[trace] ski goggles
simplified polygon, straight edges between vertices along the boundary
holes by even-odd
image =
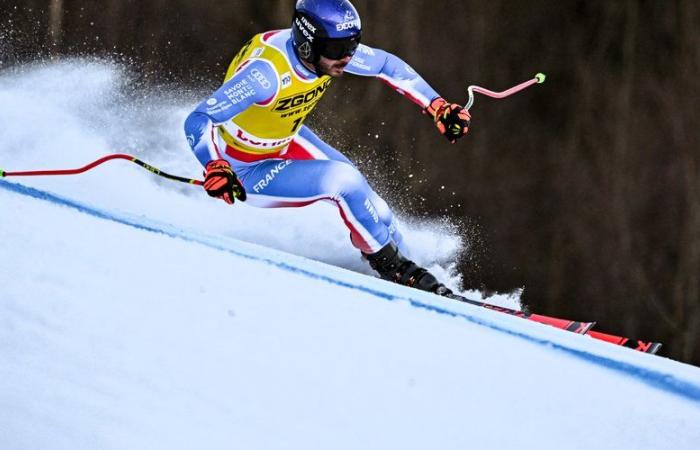
[[[358,35],[351,38],[335,39],[318,39],[316,44],[318,53],[319,54],[327,58],[334,60],[339,60],[347,56],[353,56],[359,46],[361,37]]]

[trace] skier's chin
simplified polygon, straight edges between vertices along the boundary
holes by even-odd
[[[341,76],[344,74],[345,68],[348,64],[335,64],[331,66],[324,70],[325,74],[335,78],[343,77]]]
[[[342,69],[335,69],[335,70],[331,75],[331,77],[338,78],[342,77],[344,73],[344,69],[340,68]]]
[[[350,61],[349,57],[337,60],[327,58],[322,56],[317,66],[322,70],[320,71],[324,74],[336,78],[341,77],[344,73],[346,68]]]

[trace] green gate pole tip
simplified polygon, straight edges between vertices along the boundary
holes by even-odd
[[[535,77],[537,79],[537,83],[540,84],[544,83],[546,78],[546,75],[542,73],[538,73]]]
[[[5,176],[5,171],[1,169],[0,170],[0,178],[4,178]]]

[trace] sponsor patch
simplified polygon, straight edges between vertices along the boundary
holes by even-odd
[[[363,44],[360,44],[357,49],[357,51],[366,55],[373,56],[375,55],[375,53],[372,48],[367,46]]]
[[[221,102],[216,104],[208,108],[207,109],[207,114],[218,114],[223,112],[229,109],[233,106],[229,101],[223,101]]]
[[[251,72],[251,76],[260,84],[263,89],[268,89],[272,86],[270,82],[264,74],[257,69],[252,69]]]
[[[282,74],[280,78],[281,78],[281,83],[282,89],[284,89],[292,85],[292,77],[290,72],[285,72],[287,73]]]
[[[255,95],[256,91],[251,85],[251,83],[247,79],[243,79],[225,90],[224,93],[229,99],[231,103],[236,104],[246,99]]]
[[[278,100],[273,110],[279,112],[285,112],[303,107],[304,105],[311,104],[315,104],[325,92],[332,81],[330,79],[325,81],[322,85],[308,91],[291,96],[285,97]]]
[[[353,58],[353,60],[351,60],[349,64],[354,67],[367,71],[371,71],[371,67],[369,65],[363,64],[363,60],[359,58]]]
[[[282,146],[288,144],[294,137],[289,137],[281,139],[269,139],[259,138],[245,134],[240,128],[235,131],[235,139],[244,144],[251,147],[261,149],[273,148]]]

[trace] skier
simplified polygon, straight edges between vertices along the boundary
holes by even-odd
[[[291,29],[265,32],[254,36],[236,55],[229,67],[224,84],[190,114],[185,121],[185,133],[194,154],[205,168],[204,188],[208,194],[232,205],[236,198],[258,207],[300,207],[322,200],[335,203],[349,231],[352,244],[358,248],[382,278],[449,297],[452,292],[430,273],[407,258],[402,237],[390,208],[371,188],[364,177],[343,154],[319,138],[304,122],[334,79],[347,72],[355,75],[378,78],[421,107],[433,120],[439,131],[453,143],[468,132],[471,114],[463,107],[446,101],[404,61],[388,52],[361,44],[361,22],[357,10],[348,0],[297,0]]]

